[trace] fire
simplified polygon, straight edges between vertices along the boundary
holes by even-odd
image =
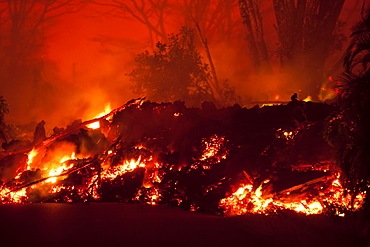
[[[73,163],[69,164],[71,165],[67,165],[64,163],[68,160],[72,160],[76,158],[75,155],[74,151],[70,156],[63,156],[59,163],[60,163],[60,166],[57,167],[50,170],[48,174],[49,179],[46,180],[46,182],[55,183],[57,182],[57,176],[61,175],[62,173],[68,170],[73,167]]]
[[[299,145],[302,138],[301,133],[308,125],[293,125],[283,124],[281,128],[274,125],[264,135],[271,140],[265,143],[270,145],[261,154],[273,168],[261,168],[254,166],[243,152],[258,139],[246,142],[247,136],[238,136],[241,131],[236,131],[233,135],[229,135],[230,130],[214,133],[207,131],[185,141],[183,146],[184,137],[190,133],[183,130],[182,123],[187,121],[189,131],[195,129],[197,124],[188,119],[195,112],[188,112],[184,109],[171,108],[170,103],[164,105],[136,102],[127,114],[116,114],[114,120],[107,119],[105,132],[80,128],[80,132],[75,132],[56,142],[50,141],[50,146],[34,148],[23,156],[27,157],[17,167],[14,178],[5,183],[0,180],[0,203],[115,201],[147,203],[151,205],[164,204],[183,206],[190,210],[203,210],[204,205],[211,205],[227,215],[252,213],[257,214],[273,214],[283,210],[289,210],[307,215],[324,213],[330,211],[342,217],[346,212],[359,210],[364,202],[365,192],[358,194],[354,199],[346,192],[341,183],[339,171],[333,169],[335,163],[330,159],[324,159],[320,156],[318,160],[309,161],[299,158],[287,166],[289,159],[288,155],[280,156],[288,162],[283,163],[286,175],[310,172],[308,178],[298,179],[296,184],[281,184],[278,161],[274,159],[289,147]],[[151,113],[157,121],[152,123],[146,119]],[[172,139],[175,130],[181,132],[177,139]],[[81,151],[88,148],[99,150],[95,152]],[[135,115],[142,121],[136,124]],[[231,167],[240,160],[243,164]],[[277,109],[263,109],[265,113]],[[208,199],[217,201],[204,203]],[[277,173],[271,173],[275,168]]]
[[[133,158],[129,160],[125,160],[122,165],[112,166],[102,172],[104,173],[101,174],[102,178],[103,179],[112,180],[116,178],[116,177],[124,174],[128,172],[131,172],[137,168],[145,168],[145,163],[141,161],[142,157],[140,156],[139,158],[135,159]]]
[[[344,190],[338,178],[331,181],[331,185],[319,191],[319,197],[295,196],[291,196],[291,192],[284,193],[279,195],[264,195],[262,188],[263,184],[268,184],[270,180],[265,180],[257,189],[253,190],[253,185],[249,183],[241,183],[234,193],[220,201],[220,206],[226,210],[226,214],[231,215],[237,215],[249,213],[266,214],[276,213],[279,210],[290,210],[308,215],[313,214],[319,214],[323,213],[325,209],[324,204],[337,208],[336,214],[339,216],[344,216],[343,207],[348,210],[358,210],[362,205],[364,201],[364,197],[362,193],[355,198],[352,208],[351,208],[349,195],[344,196]]]
[[[27,166],[26,170],[29,170],[32,163],[35,157],[38,153],[38,150],[35,148],[33,148],[28,154]]]
[[[231,195],[221,200],[220,203],[221,207],[225,208],[228,215],[237,215],[249,213],[265,214],[269,214],[275,212],[280,209],[289,209],[295,211],[299,213],[310,214],[317,214],[322,213],[323,207],[319,201],[315,200],[310,201],[304,200],[298,200],[289,202],[286,198],[275,198],[271,195],[266,196],[261,192],[262,184],[255,190],[253,190],[253,186],[250,184],[241,184],[239,188]]]
[[[67,160],[71,160],[76,159],[76,155],[75,152],[72,152],[72,154],[70,156],[66,155],[63,156],[60,161],[61,164],[65,163]]]
[[[51,149],[47,155],[42,159],[38,165],[29,170],[35,172],[38,170],[42,173],[42,178],[47,178],[44,183],[49,183],[53,184],[60,180],[59,176],[74,166],[74,161],[77,160],[76,155],[76,146],[66,142],[59,142]]]
[[[19,179],[24,170],[31,170],[31,164],[33,163],[34,159],[38,154],[38,149],[34,148],[27,154],[27,163],[25,169],[23,166],[23,169],[19,169],[18,173],[15,178],[15,179]]]
[[[203,138],[202,143],[202,149],[203,147],[202,155],[199,160],[202,161],[208,161],[208,163],[212,164],[219,163],[222,159],[226,159],[228,154],[228,151],[227,151],[225,146],[227,142],[227,141],[224,137],[220,137],[216,134],[213,135],[207,138]]]
[[[350,210],[348,211],[354,211],[359,210],[362,206],[363,205],[366,193],[364,192],[359,193],[356,197],[352,199],[349,193],[345,193],[345,190],[342,185],[339,179],[340,175],[338,174],[328,189],[329,192],[328,195],[323,199],[327,202],[333,205],[336,209],[336,213],[341,216],[344,216],[343,210],[344,208],[344,211]]]
[[[139,189],[137,194],[136,195],[135,199],[138,201],[142,201],[142,197],[145,197],[145,200],[144,200],[146,204],[155,205],[157,205],[160,200],[161,195],[158,188],[154,186],[154,187],[147,188],[143,188]]]
[[[110,102],[109,104],[108,102],[105,106],[104,111],[98,114],[94,117],[94,119],[97,118],[101,117],[107,114],[112,111],[111,106]],[[100,128],[100,124],[99,121],[97,121],[88,125],[87,126],[88,128],[93,129],[98,129]]]
[[[27,193],[26,188],[16,191],[12,191],[8,188],[2,188],[0,191],[0,203],[22,203],[27,197]]]
[[[298,134],[298,131],[297,130],[291,131],[293,130],[284,130],[280,128],[276,130],[276,137],[278,138],[282,138],[287,140],[291,140],[295,138],[294,137]]]
[[[304,99],[303,100],[304,102],[308,102],[312,101],[312,97],[310,96],[308,96]]]
[[[161,169],[161,164],[157,163],[155,163],[153,167],[149,168],[150,167],[146,167],[145,177],[144,178],[142,186],[146,188],[150,188],[153,187],[153,184],[158,183],[159,183],[162,181],[162,177],[160,173],[159,172],[160,167]]]

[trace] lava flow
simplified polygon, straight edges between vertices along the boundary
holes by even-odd
[[[0,203],[53,202],[123,202],[172,205],[195,211],[230,215],[251,213],[264,214],[274,214],[286,209],[305,214],[331,213],[342,216],[347,212],[360,209],[365,195],[360,194],[353,198],[344,190],[340,180],[340,171],[330,153],[330,147],[320,136],[322,122],[327,115],[335,109],[331,106],[309,102],[302,102],[285,105],[248,109],[237,106],[220,109],[203,105],[202,109],[188,108],[181,102],[159,104],[139,99],[89,121],[75,123],[56,133],[39,144],[13,152],[3,152],[1,162]],[[93,127],[93,121],[101,124]]]

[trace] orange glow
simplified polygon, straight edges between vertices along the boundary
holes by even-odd
[[[10,78],[3,77],[2,93],[9,104],[10,110],[6,117],[11,117],[7,124],[26,124],[43,119],[47,122],[46,134],[51,135],[53,126],[66,125],[77,119],[97,119],[112,111],[111,107],[135,97],[131,90],[133,83],[126,74],[133,70],[136,55],[146,51],[151,52],[156,42],[162,40],[156,33],[129,13],[115,12],[109,7],[87,3],[81,10],[66,15],[62,14],[69,9],[68,4],[55,12],[51,22],[40,23],[41,30],[28,30],[37,18],[37,12],[30,12],[30,19],[25,19],[25,29],[17,31],[36,35],[18,41],[33,40],[38,42],[28,44],[31,49],[21,52],[25,43],[20,42],[20,51],[14,50],[14,54],[30,54],[30,58],[24,57],[25,66],[16,66],[14,71],[7,68],[11,61],[4,52],[3,71],[10,71]],[[58,147],[62,138],[46,148],[41,145],[22,153],[22,161],[14,165],[9,161],[10,171],[6,171],[7,167],[1,167],[0,176],[9,173],[14,179],[8,183],[0,181],[0,202],[20,203],[28,200],[32,190],[45,191],[54,194],[66,191],[87,194],[94,199],[99,200],[99,187],[103,182],[112,183],[115,178],[131,172],[140,172],[138,197],[147,197],[149,204],[158,204],[165,193],[161,181],[167,181],[163,171],[174,171],[178,169],[180,175],[189,167],[201,170],[207,177],[209,173],[217,179],[224,166],[228,174],[234,174],[234,164],[238,171],[260,165],[252,159],[245,162],[237,159],[248,157],[249,147],[254,145],[255,135],[240,138],[236,130],[244,126],[238,124],[250,120],[236,117],[229,122],[216,118],[211,123],[234,127],[233,131],[219,133],[217,125],[207,128],[207,136],[198,135],[198,125],[193,126],[196,138],[187,138],[188,129],[193,129],[191,122],[181,121],[189,116],[179,103],[177,108],[168,109],[169,122],[159,121],[157,126],[175,126],[169,134],[162,132],[154,124],[139,131],[132,131],[134,125],[119,122],[121,115],[117,114],[117,124],[99,126],[106,121],[97,121],[86,126],[92,130],[74,131],[67,142],[81,134],[81,139],[71,141],[69,147]],[[169,1],[163,8],[171,7],[164,12],[166,33],[177,33],[181,26],[192,23],[192,14],[179,13],[181,9],[192,9],[198,3],[208,3],[212,6],[198,16],[209,45],[219,78],[228,78],[231,88],[235,88],[240,107],[247,107],[248,101],[264,106],[274,106],[288,103],[293,92],[303,95],[311,94],[315,99],[328,100],[333,93],[328,82],[333,82],[331,75],[322,86],[323,96],[318,98],[314,91],[304,91],[305,77],[299,78],[289,72],[298,66],[280,66],[275,55],[271,57],[272,73],[252,73],[252,59],[246,59],[248,53],[244,40],[245,30],[241,21],[238,4],[226,1],[193,1]],[[240,182],[240,180],[204,186],[203,190],[228,186],[231,182],[235,186],[220,203],[228,214],[259,213],[267,214],[278,209],[288,209],[307,214],[323,213],[326,203],[338,209],[338,215],[342,214],[341,209],[357,210],[362,206],[365,194],[360,194],[353,200],[347,195],[339,179],[329,177],[325,188],[317,190],[317,198],[306,194],[270,192],[266,187],[274,183],[267,179],[260,184],[255,181]],[[279,143],[297,144],[303,131],[297,127],[274,126],[272,131]],[[264,15],[265,40],[268,50],[275,54],[278,35],[275,15]],[[4,22],[1,28],[3,51],[10,44],[8,38],[13,36],[9,30],[17,27],[4,8],[1,17]],[[273,1],[265,1],[261,13],[273,13]],[[149,15],[150,22],[155,21],[158,12],[142,10]],[[141,138],[141,132],[154,132],[148,139]],[[142,2],[144,7],[153,1],[126,1],[127,3]],[[212,18],[217,15],[227,17],[228,23],[221,25],[225,18]],[[304,165],[311,166],[306,170],[312,170],[312,164],[294,164],[301,169]],[[347,7],[350,16],[354,17],[354,8]],[[279,154],[279,159],[289,156],[289,152]],[[333,56],[327,63],[327,67],[331,67],[330,61],[338,60]],[[221,12],[222,6],[229,6],[226,13]],[[251,150],[262,151],[262,145]],[[64,181],[68,173],[75,175]],[[197,46],[203,55],[206,49]],[[78,186],[70,186],[76,181],[81,182]],[[1,1],[3,6],[13,1]],[[311,95],[302,101],[312,101]],[[211,168],[221,169],[213,174]],[[250,174],[264,178],[264,174]],[[138,149],[131,153],[133,144]],[[169,138],[172,134],[176,137],[175,141]],[[143,110],[143,120],[148,116]],[[90,131],[100,127],[102,131]],[[157,148],[154,139],[161,144]],[[262,140],[270,141],[264,135]],[[273,144],[265,152],[272,150]],[[330,165],[325,169],[330,173]],[[255,125],[246,124],[245,128]],[[32,142],[32,130],[29,134]],[[14,83],[10,80],[14,75]],[[318,163],[323,172],[322,164]],[[47,1],[37,1],[41,4]],[[217,130],[217,135],[211,132]]]
[[[351,210],[356,210],[360,209],[364,201],[365,193],[360,194],[352,201],[349,195],[345,195],[343,187],[339,179],[340,175],[337,175],[318,180],[309,184],[314,184],[323,181],[329,181],[330,184],[318,190],[318,196],[313,196],[305,193],[301,193],[299,189],[292,189],[273,194],[264,188],[269,186],[271,182],[269,179],[264,180],[257,188],[253,186],[253,180],[246,174],[248,182],[243,182],[236,188],[232,194],[221,200],[219,204],[225,211],[226,215],[237,215],[249,213],[260,214],[271,214],[283,209],[293,210],[298,213],[307,214],[319,214],[323,213],[325,209],[325,205],[329,205],[337,210],[336,214],[340,216],[344,216],[344,209]],[[151,205],[155,205],[159,203],[161,199],[161,193],[156,184],[161,183],[162,177],[159,173],[162,164],[155,162],[152,156],[145,158],[141,156],[137,158],[133,158],[122,161],[122,164],[103,169],[100,174],[101,179],[110,181],[128,172],[131,172],[138,168],[145,168],[145,174],[142,186],[136,194],[135,199],[140,201],[145,198],[144,202]],[[88,183],[84,187],[78,188],[74,186],[68,186],[56,183],[60,178],[59,176],[73,167],[76,156],[73,151],[68,155],[59,155],[68,151],[74,147],[62,146],[63,148],[55,152],[55,156],[59,158],[59,162],[48,161],[48,168],[44,168],[46,180],[39,185],[43,186],[47,184],[51,184],[48,188],[49,194],[55,194],[64,191],[73,191],[82,195],[87,188],[91,188],[91,197],[97,200],[99,199],[98,188],[98,175],[91,177]],[[202,146],[203,147],[202,154],[199,158],[199,162],[210,162],[211,165],[225,158],[228,154],[225,148],[226,139],[217,135],[212,135],[211,137],[203,139]],[[14,191],[8,188],[4,188],[0,190],[0,203],[21,203],[27,200],[27,192],[25,188]],[[289,139],[293,132],[289,131],[280,130],[283,138]],[[37,151],[33,150],[29,153],[29,161],[37,154]],[[116,155],[114,151],[110,150],[106,152],[109,156]],[[68,197],[63,200],[67,202],[74,201]],[[146,148],[140,145],[135,148],[139,150]],[[32,185],[31,188],[36,190],[38,185]]]
[[[130,199],[153,205],[159,204],[167,195],[161,180],[168,181],[165,172],[175,168],[182,172],[181,167],[171,164],[169,168],[154,149],[150,151],[148,142],[137,142],[126,150],[121,147],[127,144],[112,146],[98,155],[82,157],[82,154],[75,153],[79,146],[66,141],[53,143],[39,163],[25,174],[19,173],[11,186],[0,188],[0,203],[20,203],[35,200],[45,201],[74,202],[75,198],[80,201],[104,199],[102,185],[113,186],[125,186],[126,180],[130,176],[138,184]],[[220,200],[218,205],[224,210],[226,215],[236,215],[249,213],[266,215],[275,213],[281,210],[289,210],[307,215],[324,213],[332,208],[336,215],[343,216],[346,211],[355,211],[360,209],[364,202],[365,194],[361,193],[354,198],[345,192],[340,180],[340,174],[334,174],[330,172],[319,177],[283,190],[274,191],[275,179],[272,175],[259,184],[254,181],[258,174],[249,175],[243,170],[235,187],[231,187],[228,196]],[[189,165],[190,169],[199,169],[205,175],[230,155],[232,143],[225,137],[218,134],[213,134],[207,137],[202,138],[199,144],[193,146],[193,155]],[[293,141],[299,130],[279,128],[276,132],[276,138],[280,138],[287,143]],[[315,170],[314,165],[297,163],[291,169],[302,171]],[[36,156],[40,155],[40,150],[34,149],[28,153],[27,170],[34,161]],[[224,183],[221,181],[202,187],[205,195]],[[330,170],[331,164],[329,159],[319,163],[317,170],[322,171]],[[78,184],[72,185],[70,180],[64,178],[73,172],[78,178]],[[180,201],[184,199],[183,192],[179,189],[174,200]],[[190,205],[191,210],[197,210],[199,205]],[[40,198],[34,199],[30,195],[41,194]],[[115,197],[121,200],[118,192]],[[178,181],[175,180],[173,184],[177,186]],[[31,193],[35,190],[39,193]],[[125,174],[129,176],[121,176]]]
[[[30,165],[31,165],[33,161],[35,156],[38,154],[38,150],[35,148],[33,148],[28,154],[27,166],[26,170],[30,170]]]
[[[137,168],[145,168],[145,165],[144,160],[142,163],[142,158],[141,156],[137,159],[124,160],[123,164],[115,166],[112,166],[107,169],[103,171],[101,175],[102,179],[112,180],[116,178],[116,177],[124,174],[128,172],[131,172]]]
[[[75,153],[72,153],[71,156],[63,156],[59,163],[61,164],[61,165],[55,168],[49,170],[48,177],[52,177],[46,180],[46,182],[52,183],[56,183],[58,178],[57,176],[61,174],[74,166],[72,162],[69,166],[65,164],[64,163],[68,160],[72,160],[76,158],[75,155]]]
[[[242,183],[233,194],[225,198],[220,201],[220,206],[226,210],[226,214],[231,215],[239,215],[249,213],[268,214],[278,211],[276,210],[287,209],[292,210],[298,213],[302,213],[307,215],[314,214],[321,214],[324,210],[323,202],[338,209],[336,213],[339,216],[344,216],[344,213],[339,209],[344,207],[350,210],[358,210],[362,205],[364,201],[364,195],[361,194],[356,197],[352,208],[351,208],[349,196],[344,197],[344,190],[338,179],[334,179],[329,187],[324,190],[319,192],[319,197],[313,197],[302,194],[301,196],[292,196],[290,192],[282,194],[268,194],[264,195],[262,188],[263,184],[269,183],[269,180],[266,180],[254,191],[252,184],[246,183]]]
[[[111,106],[110,102],[109,104],[108,102],[105,106],[104,111],[98,114],[94,117],[94,119],[97,118],[101,117],[107,114],[112,111]],[[99,121],[97,121],[88,125],[87,126],[88,128],[93,129],[98,129],[100,128],[100,124]]]
[[[312,97],[310,96],[308,96],[304,99],[303,100],[304,102],[308,102],[312,101]]]
[[[162,166],[158,163],[155,163],[153,168],[146,167],[145,177],[144,178],[142,186],[146,188],[150,188],[154,186],[152,185],[155,183],[160,183],[162,180],[162,178],[158,171],[158,167],[159,168]]]
[[[241,184],[237,191],[228,197],[221,200],[220,205],[225,208],[228,215],[237,215],[249,213],[268,214],[277,210],[278,209],[289,209],[300,213],[309,214],[317,214],[322,213],[323,208],[319,201],[315,200],[310,201],[297,199],[293,201],[288,200],[283,198],[275,198],[271,195],[264,196],[261,190],[262,184],[253,192],[253,186],[250,184]]]
[[[278,138],[282,138],[287,140],[291,140],[295,138],[294,137],[298,134],[298,131],[294,130],[295,131],[289,130],[284,130],[280,128],[278,129],[277,129],[276,133],[276,137]]]
[[[154,187],[149,188],[149,190],[147,190],[145,194],[147,198],[146,203],[152,205],[157,205],[160,199],[161,194],[160,193],[158,188],[154,186]],[[138,200],[140,200],[140,196],[144,194],[144,192],[140,189],[137,194],[135,199]]]
[[[20,189],[22,190],[12,191],[8,188],[4,188],[0,190],[0,203],[22,203],[27,196],[27,193],[26,188]]]
[[[202,161],[206,161],[211,164],[219,163],[222,159],[226,159],[228,154],[227,150],[225,149],[225,145],[227,141],[224,137],[219,137],[216,133],[208,138],[204,138],[202,141],[203,150],[202,155],[199,160]]]

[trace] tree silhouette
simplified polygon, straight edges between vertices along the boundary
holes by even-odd
[[[365,192],[365,199],[364,210],[367,215],[366,217],[370,217],[370,127],[370,72],[369,68],[370,56],[370,8],[366,17],[353,28],[352,40],[346,53],[344,64],[345,71],[338,80],[337,91],[338,104],[340,109],[338,113],[329,119],[326,131],[326,136],[328,140],[335,148],[338,154],[338,162],[343,172],[342,178],[345,187],[353,200],[360,194]]]
[[[292,81],[299,81],[301,88],[306,94],[316,98],[322,81],[325,80],[324,73],[325,64],[329,56],[334,51],[332,50],[342,44],[335,44],[343,42],[343,35],[335,31],[339,24],[338,19],[342,9],[345,0],[320,1],[316,0],[273,0],[274,9],[277,22],[276,28],[278,33],[279,45],[278,54],[283,71],[286,70],[292,73]]]
[[[316,100],[323,82],[327,80],[328,76],[325,71],[328,59],[334,52],[340,50],[345,38],[340,31],[344,23],[338,19],[345,0],[322,1],[318,0],[275,0],[271,1],[277,22],[275,27],[278,35],[278,46],[268,50],[265,38],[263,27],[263,15],[260,11],[260,7],[268,1],[256,0],[221,0],[217,1],[207,0],[152,0],[148,1],[140,0],[88,0],[94,3],[113,7],[121,16],[134,18],[146,26],[151,36],[152,46],[158,41],[167,42],[167,36],[168,30],[176,30],[182,26],[194,27],[194,18],[198,24],[203,34],[208,39],[211,49],[215,43],[219,47],[238,49],[238,58],[234,58],[236,71],[246,76],[257,74],[272,74],[276,68],[276,74],[281,74],[295,90],[301,89],[303,96],[311,95]],[[240,62],[241,54],[245,54],[245,47],[249,48],[248,57],[245,61]],[[274,55],[278,56],[278,62],[276,62]],[[245,67],[252,65],[252,69]],[[247,45],[243,38],[246,37]],[[355,3],[359,5],[359,0]]]
[[[2,138],[2,141],[7,141],[6,134],[6,126],[5,122],[4,117],[9,111],[8,106],[3,96],[0,96],[0,141]]]
[[[80,2],[76,0],[30,0],[26,1],[18,0],[8,0],[0,3],[4,11],[2,16],[3,20],[3,34],[6,38],[3,43],[7,62],[11,68],[15,66],[21,66],[38,56],[43,46],[44,31],[48,26],[48,22],[52,19],[64,14],[78,11],[82,6]]]
[[[214,94],[209,84],[211,77],[209,70],[209,66],[201,61],[201,57],[195,46],[195,35],[193,30],[183,27],[179,34],[168,35],[168,43],[158,42],[156,46],[156,50],[151,54],[147,51],[137,56],[135,60],[136,67],[129,75],[131,79],[135,84],[132,89],[134,93],[144,95],[150,100],[159,102],[164,101],[170,101],[183,100],[192,105],[198,105],[204,100],[214,100]]]
[[[162,41],[167,42],[168,29],[179,29],[183,26],[194,27],[194,18],[199,23],[200,27],[204,34],[208,39],[214,39],[214,37],[221,34],[224,41],[230,42],[239,33],[240,21],[234,10],[237,5],[237,0],[221,0],[217,1],[207,0],[147,0],[93,0],[87,0],[88,2],[104,6],[112,7],[120,17],[131,17],[138,21],[147,27],[153,45],[158,41]]]
[[[250,51],[252,62],[256,73],[262,72],[265,73],[272,73],[272,67],[270,63],[270,59],[267,51],[267,47],[264,39],[264,35],[262,21],[262,17],[260,13],[258,4],[258,0],[239,0],[239,4],[240,12],[246,32],[246,37]]]
[[[47,61],[44,57],[46,50],[44,42],[46,38],[46,30],[54,24],[57,17],[69,13],[73,13],[80,10],[83,5],[81,0],[8,0],[0,2],[1,15],[0,22],[0,38],[0,80],[5,83],[0,83],[0,91],[5,94],[10,104],[11,109],[18,108],[14,112],[20,115],[26,114],[30,106],[38,103],[37,101],[41,95],[39,89],[41,88],[40,84],[48,86],[44,76],[44,66]],[[15,93],[14,87],[17,89]]]
[[[165,23],[167,15],[166,11],[168,7],[168,0],[127,0],[88,0],[88,2],[104,6],[112,7],[117,10],[122,14],[123,13],[125,17],[127,14],[146,26],[148,28],[150,36],[152,41],[156,40],[160,40],[167,41],[167,32]]]

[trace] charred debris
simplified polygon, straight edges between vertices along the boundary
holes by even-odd
[[[218,109],[210,102],[204,102],[201,108],[187,108],[184,102],[157,103],[136,99],[102,117],[84,122],[78,120],[64,129],[54,128],[54,135],[46,138],[41,122],[35,130],[34,142],[13,141],[3,145],[4,150],[0,155],[0,203],[31,202],[119,202],[161,204],[181,207],[187,210],[216,214],[235,213],[235,205],[229,205],[226,199],[234,194],[242,184],[250,184],[250,190],[259,193],[260,198],[271,199],[270,203],[261,213],[272,213],[284,208],[272,202],[277,199],[286,203],[297,200],[306,208],[311,200],[318,200],[322,208],[320,213],[338,210],[326,199],[334,193],[331,186],[341,170],[335,166],[333,150],[322,137],[323,126],[326,118],[338,108],[332,105],[300,101],[295,99],[285,105],[243,108],[239,105]],[[237,207],[244,207],[244,212],[258,212],[255,205],[249,201]],[[62,161],[55,162],[56,157],[60,157],[62,152],[73,155]],[[94,122],[100,122],[100,128],[92,129],[87,126]]]

